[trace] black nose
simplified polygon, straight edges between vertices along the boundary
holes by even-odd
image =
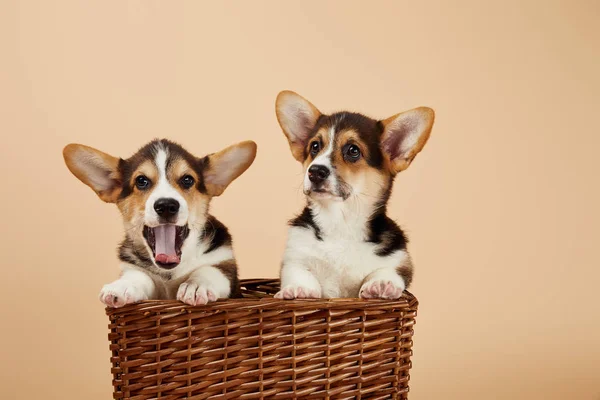
[[[157,200],[154,204],[154,208],[157,214],[165,217],[174,216],[178,212],[180,205],[178,201],[174,199],[170,198],[162,198]]]
[[[309,179],[310,181],[317,184],[322,182],[328,177],[330,173],[329,169],[325,166],[321,165],[313,165],[308,169],[308,173]]]

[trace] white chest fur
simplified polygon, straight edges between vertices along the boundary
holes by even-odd
[[[312,229],[301,227],[291,227],[289,231],[287,247],[284,255],[282,275],[282,286],[288,282],[298,284],[302,277],[302,273],[298,273],[300,269],[306,270],[315,277],[321,288],[321,295],[326,298],[343,297],[358,297],[359,291],[366,277],[375,271],[381,269],[392,270],[404,263],[408,257],[406,251],[398,251],[384,257],[376,255],[377,244],[366,242],[361,238],[351,235],[328,235],[321,240],[317,239]]]

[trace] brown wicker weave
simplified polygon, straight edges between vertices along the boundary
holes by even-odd
[[[147,301],[117,309],[106,309],[110,320],[109,335],[115,399],[159,399],[163,400],[186,399],[407,399],[413,329],[418,302],[412,294],[406,293],[399,301],[345,299],[319,300],[276,300],[271,297],[278,290],[279,280],[242,280],[243,299],[231,299],[194,307],[175,301]]]

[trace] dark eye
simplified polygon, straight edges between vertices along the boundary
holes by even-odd
[[[194,185],[195,181],[193,177],[189,175],[184,175],[180,180],[180,184],[183,188],[188,189],[192,187]]]
[[[320,148],[320,143],[317,141],[315,141],[311,143],[310,147],[310,151],[312,155],[316,155],[319,152]]]
[[[150,181],[146,176],[142,175],[139,175],[135,180],[136,187],[141,190],[143,190],[147,189],[150,185]]]
[[[361,155],[360,149],[355,145],[352,145],[348,146],[346,153],[348,157],[351,161],[355,161],[359,159]]]

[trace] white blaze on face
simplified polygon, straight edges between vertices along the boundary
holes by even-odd
[[[170,183],[167,178],[166,163],[167,165],[168,154],[167,150],[162,147],[158,147],[156,156],[154,160],[158,170],[158,178],[157,182],[153,182],[152,192],[145,204],[145,225],[152,227],[159,225],[159,217],[154,208],[154,205],[157,200],[163,198],[170,198],[179,202],[180,207],[175,225],[182,226],[187,224],[189,213],[187,202],[180,194]]]
[[[329,141],[327,147],[320,152],[315,159],[311,162],[306,171],[304,179],[304,192],[307,193],[311,188],[312,184],[309,178],[308,171],[312,165],[323,165],[328,169],[330,173],[323,187],[326,190],[331,191],[335,196],[336,194],[337,181],[333,166],[331,162],[332,154],[334,150],[335,134],[335,126],[332,126],[329,131]]]

